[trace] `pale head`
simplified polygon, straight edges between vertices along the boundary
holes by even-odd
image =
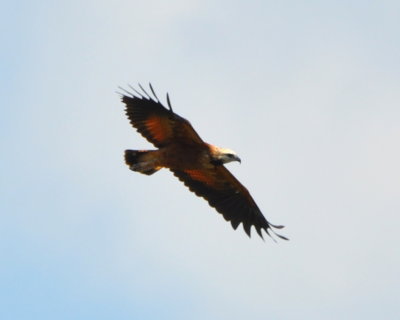
[[[235,161],[237,161],[241,164],[241,160],[238,156],[234,151],[230,149],[224,148],[215,147],[213,154],[215,160],[222,162],[223,164]]]

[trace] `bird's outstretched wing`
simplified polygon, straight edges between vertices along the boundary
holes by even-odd
[[[132,125],[141,135],[158,148],[164,147],[172,141],[177,142],[200,143],[204,143],[200,137],[188,121],[173,112],[168,95],[167,98],[169,109],[165,108],[159,100],[150,83],[150,88],[153,96],[150,95],[139,85],[143,93],[131,88],[135,93],[131,93],[121,88],[119,88],[125,92],[122,96],[122,100],[126,107],[126,113]]]
[[[208,201],[209,204],[222,214],[226,221],[230,221],[233,228],[236,229],[241,222],[245,231],[250,238],[251,232],[251,228],[253,225],[262,239],[263,237],[261,230],[264,229],[267,234],[271,236],[270,230],[281,239],[288,240],[287,238],[276,233],[273,228],[280,229],[284,227],[270,224],[263,215],[248,191],[225,167],[221,166],[210,166],[204,169],[188,170],[171,170],[192,192]]]

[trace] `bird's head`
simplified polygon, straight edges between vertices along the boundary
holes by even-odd
[[[241,164],[241,160],[236,153],[232,150],[224,148],[216,148],[215,152],[214,153],[215,160],[219,161],[224,164],[227,163],[235,161],[237,161]]]

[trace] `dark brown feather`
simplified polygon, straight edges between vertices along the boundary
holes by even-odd
[[[171,169],[175,176],[179,178],[188,188],[198,196],[202,197],[223,216],[225,220],[230,221],[233,228],[236,229],[241,222],[249,238],[251,234],[251,227],[254,226],[258,234],[263,237],[261,232],[262,228],[271,237],[270,230],[279,237],[286,240],[287,238],[274,232],[273,228],[281,228],[281,226],[275,226],[268,222],[262,214],[260,210],[247,190],[224,166],[214,166],[207,169],[201,170],[202,175],[195,174],[191,171],[187,170],[179,170]],[[206,175],[209,179],[205,179]]]
[[[159,101],[156,101],[144,91],[145,95],[134,94],[126,92],[130,95],[122,94],[122,100],[126,107],[126,113],[133,127],[136,128],[139,133],[155,146],[159,148],[166,146],[171,142],[177,142],[204,143],[188,121],[176,114],[171,110],[166,109]]]

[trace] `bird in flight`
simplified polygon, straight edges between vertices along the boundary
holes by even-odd
[[[262,229],[271,237],[271,232],[282,239],[289,240],[284,236],[276,233],[273,229],[280,229],[284,226],[274,225],[267,221],[248,191],[226,168],[224,164],[234,161],[242,162],[234,151],[218,147],[203,141],[188,121],[175,113],[172,108],[168,93],[167,98],[168,110],[159,100],[151,84],[149,84],[152,95],[148,94],[139,83],[140,91],[130,86],[133,92],[129,92],[122,88],[122,101],[126,107],[126,114],[134,128],[145,138],[155,146],[157,150],[125,150],[125,161],[131,170],[150,176],[162,168],[167,168],[193,192],[198,196],[203,198],[222,215],[232,226],[236,230],[241,222],[245,232],[250,238],[252,225],[262,239],[263,238]]]

